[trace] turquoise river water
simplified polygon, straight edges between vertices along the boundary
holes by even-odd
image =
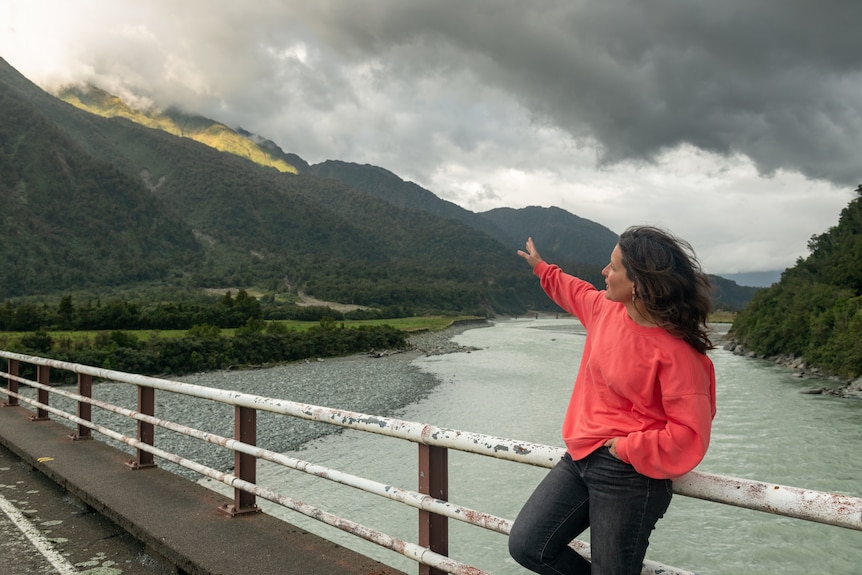
[[[744,358],[720,349],[711,352],[717,371],[718,407],[711,447],[699,470],[805,488],[862,496],[862,401],[799,393],[819,383],[797,377],[789,370],[764,361]],[[472,352],[423,357],[414,361],[422,370],[433,374],[442,382],[431,394],[401,411],[400,419],[556,446],[560,446],[560,425],[581,355],[585,332],[574,319],[520,319],[495,322],[491,327],[473,329],[455,337],[455,342],[480,349]],[[677,496],[652,536],[648,559],[703,574],[862,574],[862,532],[781,517],[754,511]],[[263,462],[258,470],[258,482],[357,522],[413,542],[417,540],[417,514],[414,509]],[[352,430],[315,440],[290,455],[393,485],[416,490],[416,445]],[[511,520],[546,470],[474,455],[450,452],[449,500]],[[505,536],[450,520],[450,556],[496,575],[527,574],[508,557]],[[264,510],[412,574],[418,571],[415,562],[300,515],[262,502]]]

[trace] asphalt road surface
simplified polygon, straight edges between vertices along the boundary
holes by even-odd
[[[55,483],[22,461],[4,446],[0,445],[0,559],[0,571],[5,575],[165,575],[174,573],[149,554],[142,544],[109,520],[69,495]]]

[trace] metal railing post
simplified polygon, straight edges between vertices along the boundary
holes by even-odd
[[[38,401],[28,393],[21,397],[20,404],[42,404],[32,419],[54,415],[78,424],[78,437],[98,433],[138,449],[138,460],[126,464],[135,469],[152,465],[154,455],[234,488],[234,502],[218,508],[229,515],[258,511],[255,495],[397,552],[418,562],[420,575],[485,572],[448,557],[448,518],[507,535],[512,524],[509,520],[448,502],[448,449],[474,455],[482,455],[550,469],[564,453],[566,449],[425,424],[160,379],[0,350],[0,357],[7,360],[7,393],[18,395],[19,382],[31,387],[37,383],[20,376],[20,364],[37,366]],[[260,410],[415,442],[419,447],[419,493],[383,484],[256,446],[256,414]],[[684,496],[862,532],[862,497],[817,491],[696,471],[674,479],[673,492]],[[259,458],[400,502],[419,509],[419,544],[399,539],[256,484],[256,462]],[[235,439],[155,417],[155,390],[235,406]],[[154,426],[234,451],[234,471],[221,471],[154,446]],[[92,377],[137,386],[139,410],[92,399]],[[138,421],[138,439],[91,421],[91,406]],[[49,386],[50,368],[78,373],[78,393]],[[49,393],[78,402],[78,417],[48,404]],[[643,573],[694,574],[646,560]],[[576,540],[570,545],[579,553],[588,555],[589,543]],[[18,405],[17,397],[9,396],[6,405]],[[139,421],[140,414],[146,415],[147,423]]]
[[[151,416],[155,416],[155,392],[154,388],[140,385],[138,387],[138,411],[142,414]],[[134,470],[155,467],[154,456],[152,453],[137,448],[137,454],[136,459],[125,463],[128,467]],[[152,446],[154,445],[154,424],[138,420],[137,425],[137,439],[143,443]]]
[[[235,429],[234,438],[238,441],[252,446],[256,445],[256,428],[257,410],[247,407],[235,406]],[[218,508],[225,514],[232,516],[261,511],[255,503],[256,499],[254,494],[235,487],[234,492],[234,503],[222,505]],[[256,483],[256,466],[257,458],[251,454],[234,451],[234,475],[240,479],[253,484]]]
[[[12,378],[19,376],[19,360],[9,359],[7,361],[8,367],[6,372],[10,375],[7,378],[7,390],[12,393],[18,393],[19,389],[18,381]],[[18,398],[9,395],[5,403],[0,404],[0,406],[7,406],[9,407],[18,406]]]
[[[442,447],[426,445],[419,443],[419,492],[430,496],[442,501],[448,501],[448,450]],[[448,556],[448,518],[425,510],[419,510],[419,545],[443,556]],[[419,575],[445,575],[445,571],[423,564],[419,564]]]
[[[37,382],[44,385],[49,385],[50,377],[50,366],[36,365],[37,373]],[[49,415],[48,411],[41,407],[37,407],[36,415],[30,418],[31,421],[45,421],[49,420]],[[39,388],[37,394],[37,401],[44,405],[49,405],[49,392],[45,389]]]
[[[84,397],[92,398],[92,376],[87,374],[82,374],[78,373],[78,394]],[[92,409],[92,404],[82,401],[77,401],[77,408],[78,417],[91,423]],[[70,434],[70,438],[74,440],[84,440],[93,438],[90,427],[82,424],[78,424],[76,433]]]

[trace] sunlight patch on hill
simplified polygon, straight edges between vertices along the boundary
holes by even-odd
[[[56,96],[66,102],[82,110],[104,117],[120,117],[150,128],[161,130],[176,136],[191,139],[223,152],[242,157],[262,166],[271,167],[281,172],[297,174],[297,168],[284,160],[272,155],[251,139],[220,123],[198,116],[189,116],[177,111],[142,111],[133,109],[118,97],[91,86],[86,87],[67,87],[59,91]]]

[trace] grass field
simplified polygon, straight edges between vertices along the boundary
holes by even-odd
[[[422,330],[441,331],[457,321],[482,319],[475,316],[423,316],[421,317],[410,317],[375,320],[336,321],[334,325],[348,328],[366,325],[388,325],[397,329],[409,332]],[[123,331],[135,336],[139,340],[145,340],[154,337],[164,338],[181,337],[187,334],[187,330],[103,330],[81,331],[50,331],[46,331],[53,339],[58,340],[62,339],[79,340],[93,339],[99,334],[112,331]],[[304,331],[321,324],[316,321],[304,321],[274,320],[271,322],[281,324],[290,329]],[[23,332],[0,332],[0,340],[11,337],[20,337]],[[233,335],[234,329],[222,329],[221,334],[225,336]]]
[[[366,325],[388,325],[397,329],[409,332],[422,330],[439,331],[445,329],[457,321],[474,320],[483,319],[476,316],[422,316],[374,320],[336,321],[334,325],[339,326],[343,325],[348,328]],[[94,339],[98,334],[108,331],[123,331],[133,335],[139,340],[145,340],[154,337],[165,338],[182,337],[187,334],[187,330],[103,330],[81,331],[58,331],[46,332],[55,340],[65,339],[76,340]],[[290,329],[300,331],[304,331],[321,324],[316,321],[273,320],[272,323],[281,324]],[[710,316],[710,323],[732,323],[736,314],[732,312],[716,312]],[[20,337],[22,332],[0,332],[0,341],[7,340],[11,337]],[[225,336],[232,336],[235,329],[222,329],[221,334]]]

